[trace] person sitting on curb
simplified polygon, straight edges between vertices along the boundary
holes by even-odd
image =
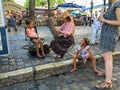
[[[82,38],[81,42],[80,40],[80,46],[79,44],[78,49],[76,55],[73,56],[73,64],[74,68],[70,70],[71,73],[76,71],[77,69],[76,61],[77,59],[81,60],[82,59],[84,64],[86,64],[87,59],[92,59],[92,61],[94,73],[98,75],[98,76],[102,76],[103,73],[100,71],[96,69],[96,60],[95,55],[94,57],[91,53],[91,50],[89,45],[89,41],[90,42],[88,38]]]
[[[27,35],[30,39],[32,41],[35,43],[37,55],[38,58],[44,58],[45,56],[43,45],[43,44],[40,38],[39,39],[37,33],[36,33],[34,28],[33,27],[33,21],[28,19],[27,21],[26,19],[27,30],[26,31]],[[39,52],[39,45],[40,45],[42,52],[42,56]]]

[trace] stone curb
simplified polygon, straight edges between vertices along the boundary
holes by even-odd
[[[31,80],[35,80],[43,78],[50,76],[51,76],[67,72],[72,68],[72,59],[68,59],[70,60],[55,62],[56,63],[51,63],[42,65],[34,66],[36,67],[31,67],[27,68],[14,71],[4,73],[0,73],[0,82],[1,80],[0,84],[0,87],[7,86],[18,83],[23,82],[29,81]],[[120,51],[117,51],[113,53],[113,57],[116,58],[120,55]],[[101,59],[102,57],[102,55],[97,55],[95,56],[97,60]]]

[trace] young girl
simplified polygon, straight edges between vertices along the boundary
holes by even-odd
[[[80,44],[77,51],[76,55],[73,56],[73,64],[74,68],[69,71],[72,72],[73,72],[77,70],[76,61],[78,59],[82,59],[84,64],[86,64],[86,60],[88,59],[92,59],[93,68],[94,72],[95,73],[99,75],[102,75],[102,72],[98,71],[96,68],[96,58],[91,54],[91,50],[89,44],[89,39],[87,38],[83,38],[80,42]]]
[[[37,33],[36,33],[34,28],[33,27],[33,21],[31,20],[26,20],[27,30],[26,31],[27,35],[30,39],[32,41],[35,43],[37,55],[38,58],[42,58],[46,56],[45,55],[42,41],[39,39]],[[40,46],[42,51],[42,55],[40,55],[39,50],[39,44]]]

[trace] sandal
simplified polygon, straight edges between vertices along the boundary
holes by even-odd
[[[54,58],[57,59],[64,58],[60,55],[58,55]]]
[[[98,76],[105,77],[106,76],[105,72],[101,72],[103,73],[99,73]]]
[[[112,84],[108,82],[104,82],[104,83],[99,84],[95,86],[97,89],[111,89],[112,88]]]
[[[45,58],[39,54],[37,54],[37,57],[40,59]]]
[[[74,68],[69,71],[72,73],[76,71],[78,70]]]

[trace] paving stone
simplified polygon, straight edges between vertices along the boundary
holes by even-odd
[[[21,66],[25,64],[21,61],[16,63],[18,64],[16,65]]]
[[[10,87],[6,87],[0,88],[0,90],[13,90],[15,88],[12,86],[8,86]]]
[[[17,62],[21,62],[23,60],[21,59],[16,59]]]
[[[18,64],[17,65],[18,69],[25,68],[24,62],[20,61],[16,63]]]
[[[3,65],[7,65],[8,63],[8,58],[4,58],[3,60],[2,58],[1,64]]]
[[[2,65],[0,68],[0,72],[5,72],[9,71],[9,65]]]
[[[26,82],[27,83],[16,84],[14,84],[14,87],[17,87],[13,89],[17,89],[16,90],[18,89],[19,90],[18,88],[21,87],[22,87],[20,90],[23,89],[24,90],[29,90],[34,88],[34,86],[32,82],[28,82],[30,83]]]
[[[41,85],[37,87],[39,88],[37,89],[42,90],[49,90],[49,88],[45,85]]]
[[[33,65],[29,62],[24,62],[26,68],[27,67],[31,67]]]
[[[14,87],[14,89],[12,90],[27,90],[27,88],[23,87],[20,85],[18,87]]]
[[[36,88],[25,89],[28,90],[38,90],[38,88],[34,87]]]
[[[35,87],[35,83],[32,81],[28,81],[30,82],[26,82],[19,85],[22,85],[28,89],[28,90],[34,88]]]
[[[12,71],[17,69],[16,65],[11,65],[10,67],[9,65],[9,70]]]
[[[13,57],[12,59],[9,59],[9,64],[11,62],[15,62],[16,61]]]
[[[25,65],[20,65],[22,66],[17,66],[19,70],[20,69],[26,68],[25,67]]]
[[[39,65],[40,61],[38,60],[32,60],[31,63],[33,66]]]
[[[66,87],[61,90],[70,90],[70,88]]]
[[[76,85],[72,84],[74,85],[70,85],[70,89],[73,90],[80,90],[80,87]],[[83,88],[83,90],[84,90],[84,89]]]

